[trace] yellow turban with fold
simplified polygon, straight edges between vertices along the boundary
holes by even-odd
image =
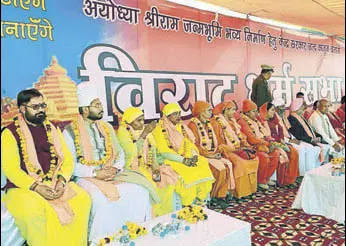
[[[162,111],[165,116],[168,116],[174,113],[178,112],[182,111],[181,110],[180,106],[176,103],[170,103],[166,105],[165,105],[163,109],[163,111]]]
[[[139,117],[145,114],[143,112],[140,108],[133,107],[129,107],[131,108],[127,108],[124,112],[122,119],[125,123],[129,124],[131,123]]]

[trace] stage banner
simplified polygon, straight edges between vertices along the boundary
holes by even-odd
[[[33,87],[39,89],[44,95],[48,103],[48,115],[51,120],[69,122],[78,112],[76,86],[80,83],[96,84],[99,96],[105,108],[104,119],[117,124],[123,111],[132,105],[143,108],[147,120],[159,118],[162,107],[167,103],[176,102],[180,104],[185,119],[190,118],[192,105],[198,100],[207,101],[214,105],[226,100],[235,100],[241,108],[241,101],[250,97],[253,80],[259,75],[261,64],[273,65],[275,71],[269,82],[274,96],[284,98],[288,107],[297,92],[301,91],[305,93],[306,100],[309,105],[320,98],[327,98],[337,105],[345,93],[345,55],[344,42],[336,38],[309,34],[258,23],[245,19],[234,18],[183,6],[162,0],[81,0],[77,1],[63,0],[56,1],[38,0],[1,0],[1,126],[8,124],[18,112],[16,96],[20,90]]]

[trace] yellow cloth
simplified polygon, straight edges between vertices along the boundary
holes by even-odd
[[[144,114],[142,110],[138,108],[134,107],[131,107],[126,109],[123,115],[122,120],[123,121],[129,124],[131,123],[139,117],[143,115]]]
[[[201,200],[205,200],[212,189],[212,185],[215,180],[209,167],[208,160],[205,158],[199,155],[197,165],[196,167],[189,167],[179,162],[167,160],[164,163],[169,165],[182,177],[183,183],[177,185],[176,190],[181,197],[183,205],[190,205],[197,197]],[[155,140],[157,147],[159,153],[169,153],[182,156],[184,158],[190,158],[198,152],[198,148],[188,139],[184,137],[184,142],[181,146],[177,154],[173,149],[169,148],[167,143],[165,137],[162,132],[162,128],[159,123],[152,134]],[[182,132],[181,125],[177,125],[176,128],[181,134]],[[183,156],[184,150],[186,150],[186,154],[187,155]]]
[[[178,104],[176,103],[170,103],[166,105],[165,105],[163,109],[163,111],[162,111],[165,116],[168,116],[173,113],[180,112],[181,110]]]
[[[141,173],[153,184],[160,199],[160,203],[153,205],[154,213],[155,211],[155,216],[160,216],[174,211],[173,202],[173,194],[175,190],[175,186],[170,185],[162,189],[158,188],[156,183],[152,179],[150,171],[146,168],[142,166],[139,166],[139,172]],[[131,136],[129,132],[126,128],[126,124],[122,124],[119,128],[118,132],[118,136],[119,142],[125,153],[125,168],[131,170],[131,168],[134,158],[138,158],[138,149],[137,144],[132,142]],[[149,134],[147,138],[150,138],[150,142],[152,145],[156,145],[154,140]],[[135,136],[136,139],[139,136]]]
[[[3,199],[10,213],[14,218],[17,225],[22,235],[27,241],[29,245],[39,246],[78,245],[87,245],[87,231],[91,201],[89,195],[82,189],[72,182],[68,184],[77,194],[68,202],[75,215],[73,222],[70,224],[62,226],[60,223],[56,213],[46,200],[37,193],[29,190],[30,186],[34,183],[34,179],[24,172],[20,167],[20,160],[19,151],[16,140],[10,131],[7,129],[1,134],[1,162],[4,175],[19,188],[12,188],[4,195]],[[60,173],[66,180],[70,179],[74,166],[73,158],[60,131],[58,132],[63,151],[64,159]]]
[[[6,177],[14,184],[18,187],[26,189],[29,189],[35,180],[20,168],[20,160],[19,151],[15,137],[12,134],[10,130],[6,129],[1,134],[2,145],[1,143],[1,153],[2,157],[1,162],[3,172]],[[69,180],[72,174],[74,166],[74,161],[71,153],[67,146],[65,141],[59,129],[57,129],[62,147],[64,156],[64,162],[58,174],[62,175],[66,179],[64,180]]]

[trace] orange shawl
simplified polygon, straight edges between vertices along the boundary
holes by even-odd
[[[156,152],[154,152],[154,146],[152,146],[148,138],[148,136],[144,141],[144,143],[142,149],[142,153],[140,153],[143,157],[144,161],[144,163],[148,163],[148,159],[150,158],[150,150],[155,153],[151,153],[152,155],[156,155],[152,158],[153,161],[152,166],[153,167],[148,169],[151,176],[153,170],[151,169],[158,170],[159,170],[161,175],[161,180],[160,182],[156,182],[158,188],[162,189],[170,185],[176,185],[178,181],[179,176],[177,174],[171,167],[164,165],[161,166],[157,163]],[[140,134],[136,134],[135,131],[130,125],[126,124],[126,128],[128,128],[134,138],[138,141]],[[139,162],[138,158],[133,158],[132,166],[130,167],[137,171],[139,170]],[[137,145],[136,147],[137,151],[137,155],[140,151],[137,149]]]
[[[184,139],[184,135],[177,130],[175,125],[173,125],[169,119],[164,115],[161,120],[162,124],[162,126],[167,133],[169,138],[169,140],[172,145],[173,149],[177,152],[179,152],[180,149],[185,140]],[[180,125],[186,133],[187,135],[186,137],[193,143],[195,143],[195,138],[192,132],[186,127],[185,128],[182,124]]]
[[[63,194],[60,198],[53,200],[47,201],[52,207],[55,211],[61,224],[63,225],[68,224],[72,222],[74,217],[74,213],[68,202],[72,198],[76,195],[75,191],[67,184],[65,190]],[[27,124],[22,116],[23,115],[18,115],[18,121],[20,130],[23,135],[25,140],[28,157],[28,162],[36,169],[41,170],[41,173],[43,173],[40,163],[39,163],[33,139],[32,135]],[[50,122],[53,143],[55,154],[58,158],[57,166],[52,176],[52,181],[50,187],[54,189],[56,185],[58,180],[57,175],[64,161],[64,157],[62,147],[57,129]],[[32,172],[30,167],[26,166],[29,176],[33,177],[38,185],[46,185],[40,177],[36,173]],[[46,122],[44,125],[46,126]],[[25,163],[26,165],[29,163]]]
[[[81,141],[80,145],[85,161],[89,161],[93,160],[93,148],[91,143],[91,139],[86,129],[83,117],[80,115],[78,115],[77,120],[78,131],[80,135],[80,141]],[[91,182],[98,187],[101,191],[107,198],[110,201],[114,201],[119,200],[120,196],[115,184],[120,183],[117,181],[106,181],[87,177],[89,178],[83,178]],[[107,162],[104,165],[104,167],[112,167],[115,161],[118,157],[118,153],[117,153],[114,145],[112,143],[111,155]],[[102,136],[106,138],[106,134],[104,128],[107,127],[106,124],[101,121],[96,121],[95,123]]]

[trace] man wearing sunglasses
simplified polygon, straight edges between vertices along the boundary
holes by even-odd
[[[14,122],[8,126],[1,134],[1,153],[2,157],[1,162],[3,172],[7,179],[7,183],[3,189],[6,191],[3,200],[14,219],[23,237],[29,245],[87,245],[87,226],[91,202],[87,193],[75,184],[69,181],[73,170],[73,158],[59,129],[46,119],[47,105],[42,94],[37,89],[28,89],[20,92],[17,97],[19,112],[18,116],[14,118]]]

